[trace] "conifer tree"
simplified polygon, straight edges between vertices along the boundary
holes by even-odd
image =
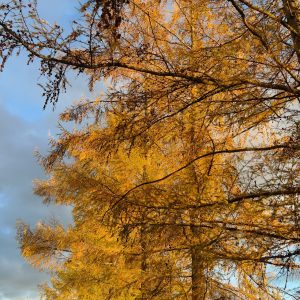
[[[159,299],[177,297],[197,299],[232,298],[252,299],[279,297],[270,284],[270,271],[279,269],[285,274],[298,269],[299,243],[299,74],[300,1],[289,0],[263,1],[238,0],[218,1],[211,0],[141,1],[85,1],[81,7],[82,17],[74,22],[72,32],[65,35],[62,26],[49,24],[39,16],[36,4],[15,0],[1,6],[0,35],[3,63],[15,52],[25,49],[29,54],[29,62],[37,58],[41,63],[41,73],[49,79],[44,86],[45,105],[50,102],[55,104],[61,91],[66,87],[68,71],[72,69],[89,76],[91,89],[96,81],[108,79],[111,83],[105,96],[83,102],[70,108],[60,117],[66,121],[84,122],[93,114],[95,122],[80,130],[72,132],[63,131],[60,140],[53,142],[52,152],[43,162],[53,178],[37,186],[37,193],[48,200],[52,198],[58,203],[74,205],[74,228],[76,235],[84,234],[86,229],[80,229],[80,223],[99,224],[95,231],[108,232],[122,255],[119,263],[133,270],[132,285],[126,289],[122,275],[115,277],[114,271],[102,271],[111,275],[110,282],[116,282],[112,296],[108,288],[104,297],[122,297],[145,293]],[[49,246],[47,231],[61,232],[53,242],[65,246],[58,240],[73,236],[56,225],[52,228],[43,225],[47,230],[36,229],[33,234],[26,226],[20,226],[20,239],[24,255],[30,259],[38,257],[40,262],[49,257],[51,264],[57,245],[49,249],[37,243],[43,241]],[[225,285],[227,273],[241,286],[237,290],[231,281]],[[69,156],[75,161],[69,165],[64,159]],[[93,295],[94,287],[83,293]],[[143,276],[133,283],[143,269]],[[77,263],[71,259],[70,269]],[[73,242],[67,241],[68,249]]]

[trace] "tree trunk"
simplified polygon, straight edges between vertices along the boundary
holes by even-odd
[[[200,249],[196,247],[195,246],[192,250],[192,300],[204,300],[206,296],[207,290],[207,286],[205,270],[205,265],[202,253]]]
[[[141,276],[142,280],[141,287],[141,300],[147,300],[147,288],[146,284],[147,284],[145,279],[146,275],[147,267],[147,261],[146,248],[145,231],[145,225],[142,225],[141,232],[141,248],[142,252],[141,259]]]

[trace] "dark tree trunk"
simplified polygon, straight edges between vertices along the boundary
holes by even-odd
[[[147,247],[145,237],[145,227],[146,226],[142,225],[141,232],[141,248],[142,252],[141,259],[141,275],[142,279],[141,288],[141,300],[147,300],[147,287],[146,285],[147,283],[145,279],[146,277],[147,266],[147,262],[146,247]]]
[[[206,267],[205,265],[203,256],[201,252],[197,247],[196,247],[192,249],[192,300],[204,300],[206,296],[207,288],[205,269]]]

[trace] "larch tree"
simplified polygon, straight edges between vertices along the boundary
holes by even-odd
[[[81,17],[73,22],[72,31],[65,35],[62,26],[49,24],[38,15],[37,3],[14,0],[1,5],[0,38],[2,68],[10,56],[24,49],[28,52],[30,62],[38,59],[41,63],[41,73],[47,77],[43,86],[46,106],[50,101],[55,105],[61,91],[66,88],[68,72],[73,70],[89,76],[91,89],[96,81],[109,79],[110,85],[105,96],[85,101],[71,108],[62,115],[63,120],[81,122],[94,114],[94,123],[81,130],[62,133],[61,139],[53,143],[52,153],[44,161],[44,166],[56,180],[39,185],[36,192],[48,200],[50,194],[57,203],[74,205],[74,232],[79,235],[89,230],[80,223],[99,224],[99,229],[113,235],[115,247],[122,251],[128,250],[136,259],[127,258],[119,263],[131,269],[133,278],[143,269],[143,278],[125,288],[127,281],[108,271],[117,283],[114,293],[118,290],[133,295],[138,292],[144,300],[151,294],[159,299],[177,297],[197,299],[252,299],[279,297],[268,280],[277,269],[286,274],[299,268],[299,161],[299,127],[300,2],[295,0],[255,1],[242,0],[110,1],[85,1],[80,7]],[[24,256],[31,258],[56,254],[56,246],[50,247],[52,240],[43,239],[44,231],[38,229],[34,232],[21,225],[20,238]],[[233,271],[232,280],[241,284],[239,289],[234,288],[234,282],[226,282],[226,270]],[[54,244],[73,236],[72,229],[69,234],[63,231]],[[74,164],[67,164],[62,160],[69,155],[74,159]],[[30,243],[36,238],[36,242],[45,241],[49,248]],[[84,292],[92,298],[95,290],[89,288]],[[65,283],[71,272],[67,272],[60,279]],[[66,180],[65,189],[60,187],[60,178]],[[111,296],[108,289],[106,296],[116,300],[117,294]],[[75,249],[81,243],[75,237]],[[69,253],[71,265],[76,262]],[[83,296],[69,294],[74,298]],[[54,226],[53,231],[62,229]]]
[[[238,207],[218,202],[225,197],[223,185],[233,184],[235,171],[228,168],[229,161],[223,162],[218,158],[209,159],[185,169],[182,175],[171,178],[162,184],[145,187],[128,195],[122,204],[111,208],[130,187],[172,169],[175,163],[173,157],[188,159],[196,145],[194,139],[194,125],[187,128],[185,133],[166,130],[170,139],[158,140],[152,138],[147,142],[156,141],[157,145],[149,148],[145,156],[145,150],[131,146],[131,153],[125,148],[111,154],[109,160],[99,151],[98,145],[100,136],[111,127],[111,119],[107,118],[107,127],[101,130],[98,125],[92,125],[78,134],[65,132],[57,143],[67,147],[68,162],[61,161],[63,157],[56,146],[51,155],[43,160],[45,167],[50,168],[51,179],[36,183],[36,193],[44,198],[46,202],[52,201],[73,206],[74,225],[72,230],[64,231],[61,226],[38,225],[35,231],[31,231],[26,225],[20,225],[19,230],[22,253],[29,261],[37,266],[54,268],[57,278],[53,278],[53,287],[43,290],[48,300],[67,297],[117,299],[120,295],[121,299],[151,299],[201,299],[205,297],[212,299],[223,297],[227,299],[252,299],[279,297],[276,293],[276,289],[268,286],[268,275],[264,270],[262,261],[268,252],[266,239],[260,247],[256,246],[260,242],[262,233],[258,230],[242,229],[248,225],[243,212],[244,206]],[[105,227],[104,233],[110,234],[119,240],[112,245],[102,232]],[[184,120],[179,120],[188,126],[193,113]],[[206,203],[213,201],[212,193],[217,205],[212,208]],[[229,280],[231,275],[239,284],[239,288]],[[57,261],[65,252],[66,258]],[[241,229],[234,226],[239,222]],[[241,251],[245,251],[245,256],[241,256]],[[121,256],[125,262],[119,261]],[[116,275],[112,270],[118,270]],[[40,227],[48,230],[41,231]]]

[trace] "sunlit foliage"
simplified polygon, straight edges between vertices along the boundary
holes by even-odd
[[[68,34],[57,24],[52,25],[39,17],[36,3],[15,0],[1,6],[0,35],[3,63],[15,52],[24,49],[28,52],[30,62],[38,59],[41,63],[41,74],[49,78],[44,84],[45,105],[56,102],[61,91],[66,87],[69,71],[74,70],[89,77],[91,90],[97,81],[106,80],[107,92],[96,99],[87,99],[61,113],[61,121],[75,122],[77,129],[70,132],[62,128],[60,138],[51,142],[51,153],[40,160],[50,179],[36,183],[35,190],[45,201],[73,206],[74,223],[67,229],[58,224],[38,224],[34,231],[24,224],[19,226],[19,237],[22,253],[34,266],[53,269],[53,285],[42,288],[46,299],[281,299],[288,295],[297,298],[296,291],[277,284],[275,279],[296,276],[299,268],[299,152],[300,130],[299,115],[300,3],[294,0],[256,1],[245,0],[107,1],[86,1],[80,6],[81,17],[73,22],[73,29]]]

